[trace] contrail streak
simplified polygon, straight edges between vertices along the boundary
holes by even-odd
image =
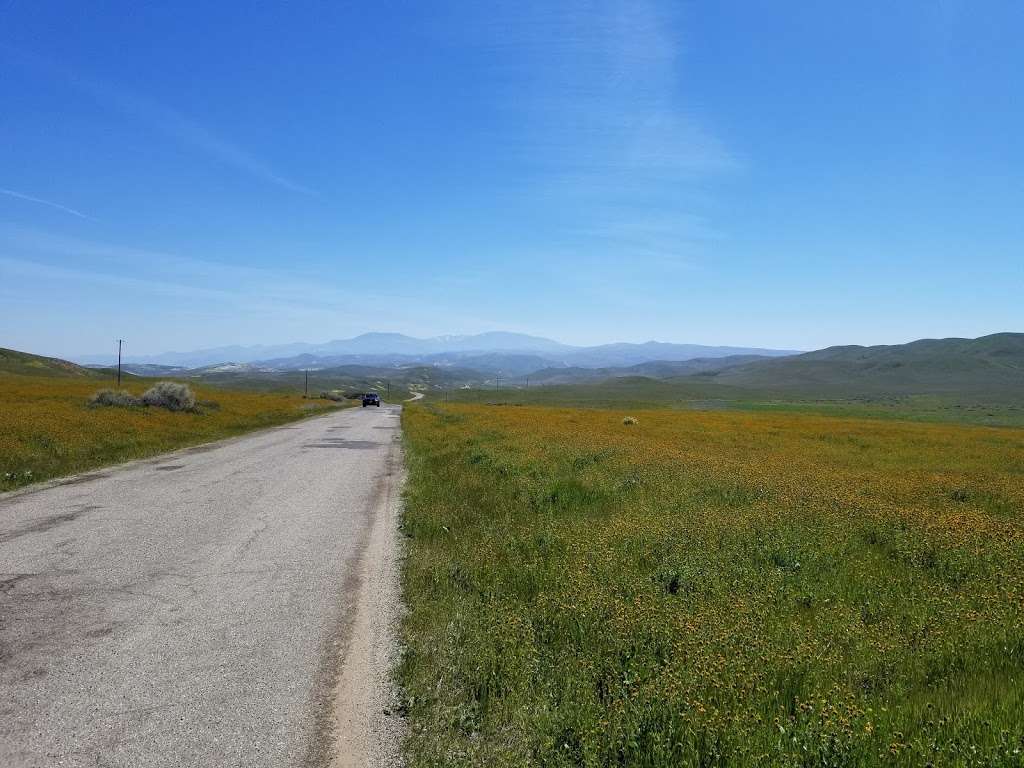
[[[11,197],[47,206],[86,220],[92,220],[92,217],[72,208],[50,201],[28,195],[11,190],[0,188],[0,193]]]

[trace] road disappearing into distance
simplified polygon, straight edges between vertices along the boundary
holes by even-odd
[[[371,581],[396,522],[401,467],[399,407],[350,409],[219,443],[206,445],[0,497],[0,764],[7,766],[294,766],[340,764],[335,713],[341,706],[335,693],[354,633],[382,630],[377,619],[358,616]],[[353,734],[366,750],[377,735]]]

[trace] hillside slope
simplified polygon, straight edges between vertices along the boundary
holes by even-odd
[[[61,359],[41,356],[0,347],[0,375],[9,374],[40,376],[49,376],[65,378],[97,379],[106,378],[109,374],[100,370],[87,368]]]
[[[723,384],[766,391],[834,396],[886,394],[927,394],[982,397],[999,401],[1024,399],[1024,333],[1000,333],[974,339],[925,339],[902,345],[832,347],[787,358],[765,360],[699,375]]]

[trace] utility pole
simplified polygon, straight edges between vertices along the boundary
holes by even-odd
[[[309,379],[308,374],[309,372],[307,368],[305,371],[305,386],[304,395],[307,399],[309,391],[308,386]]]
[[[525,388],[528,389],[529,387],[529,378],[528,374],[525,378]]]
[[[122,345],[124,340],[118,338],[118,357],[117,380],[117,385],[119,389],[121,385],[122,375]]]
[[[390,380],[386,380],[386,396],[390,401]]]
[[[496,391],[499,391],[500,387],[500,376],[496,376]]]

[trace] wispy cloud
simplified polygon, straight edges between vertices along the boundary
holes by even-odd
[[[521,148],[526,159],[577,184],[595,185],[602,190],[625,183],[629,186],[676,182],[703,174],[735,169],[740,164],[684,100],[682,49],[683,32],[677,4],[650,0],[566,0],[558,3],[503,3],[480,23],[482,44],[491,47],[507,86],[499,92],[513,125],[522,132]]]
[[[0,49],[19,61],[65,81],[102,104],[147,125],[151,130],[160,133],[217,161],[257,178],[296,193],[315,195],[315,191],[280,174],[267,163],[209,129],[194,119],[171,107],[119,85],[93,77],[41,56],[0,44]]]
[[[0,188],[0,194],[52,208],[82,219],[91,220],[91,217],[82,212],[64,205],[11,190]]]
[[[196,121],[165,105],[110,84],[79,76],[74,79],[78,86],[92,94],[99,100],[114,106],[124,113],[150,125],[153,129],[197,150],[218,161],[258,178],[293,192],[309,195],[317,194],[312,190],[279,174],[266,163],[234,144],[218,136]]]
[[[531,194],[549,201],[552,209],[562,213],[565,233],[587,249],[597,244],[624,256],[653,257],[668,264],[689,260],[712,229],[693,202],[703,197],[708,181],[734,174],[744,166],[687,97],[685,85],[684,26],[679,3],[662,0],[563,0],[557,3],[501,0],[475,18],[473,43],[483,48],[493,63],[497,107],[504,113],[506,129],[499,139],[536,181]]]

